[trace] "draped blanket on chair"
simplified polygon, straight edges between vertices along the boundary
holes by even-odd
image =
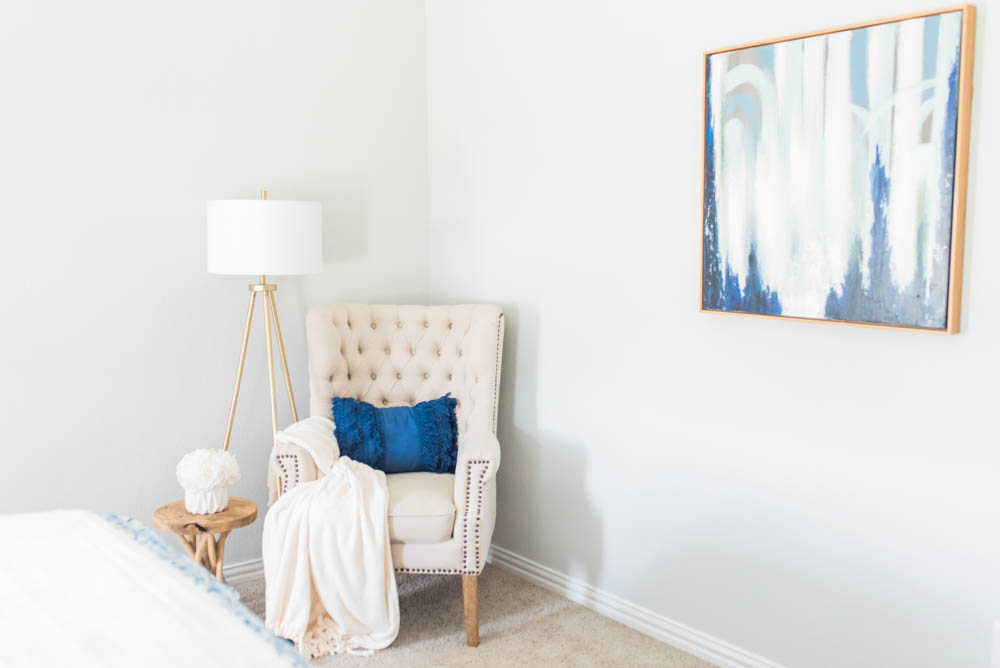
[[[393,643],[399,628],[399,603],[391,556],[387,518],[388,494],[384,473],[339,455],[333,433],[333,423],[326,418],[312,417],[293,425],[277,437],[309,449],[323,454],[315,460],[323,463],[317,480],[297,485],[278,499],[266,514],[263,537],[263,557],[266,585],[266,625],[276,633],[291,640],[305,657],[314,658],[337,653],[369,653]]]

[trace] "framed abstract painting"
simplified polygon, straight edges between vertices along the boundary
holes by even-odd
[[[705,53],[703,234],[701,308],[706,311],[957,332],[959,321],[975,11],[970,5],[714,51]]]

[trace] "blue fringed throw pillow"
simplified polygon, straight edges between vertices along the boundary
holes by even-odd
[[[411,407],[406,406],[381,408],[350,398],[332,398],[332,410],[336,437],[341,454],[387,473],[419,472],[454,473],[457,455],[457,424],[455,414],[456,400],[447,395],[437,399],[418,403]]]

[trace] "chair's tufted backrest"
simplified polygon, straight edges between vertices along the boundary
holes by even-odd
[[[310,389],[310,414],[330,417],[332,397],[351,397],[371,403],[378,407],[407,405],[436,398],[448,393],[458,400],[456,411],[460,434],[472,430],[489,430],[495,434],[504,323],[502,309],[492,305],[419,306],[370,305],[347,305],[316,306],[308,311],[306,328]]]

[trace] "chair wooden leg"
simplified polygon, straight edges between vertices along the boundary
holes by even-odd
[[[478,576],[474,575],[462,575],[463,600],[464,606],[465,625],[467,640],[467,645],[471,647],[477,647],[480,641],[479,632],[478,589]]]

